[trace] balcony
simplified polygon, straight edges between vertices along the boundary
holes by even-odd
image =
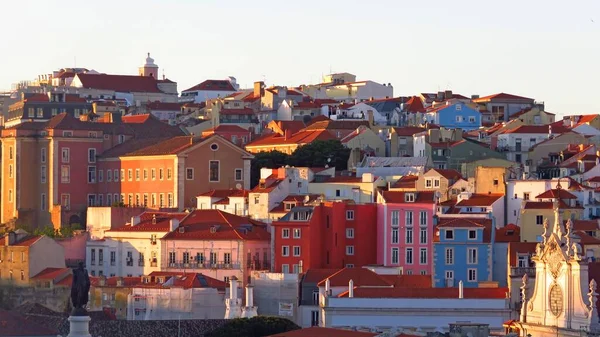
[[[247,269],[254,270],[270,270],[271,266],[270,261],[262,262],[262,263],[259,261],[253,261],[255,262],[247,263]]]
[[[179,261],[169,262],[167,268],[182,269],[228,269],[226,270],[235,269],[241,269],[241,264],[233,262],[227,263],[224,261],[216,261],[212,263],[210,262],[198,262],[191,260],[189,262]]]
[[[512,267],[511,269],[510,276],[513,277],[524,277],[522,276],[526,274],[531,278],[535,278],[536,274],[536,268],[534,267]]]

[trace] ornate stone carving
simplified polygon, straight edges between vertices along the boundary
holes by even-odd
[[[522,279],[522,284],[520,288],[521,289],[522,305],[520,314],[520,318],[521,322],[526,322],[527,320],[526,314],[527,312],[527,303],[529,302],[527,298],[528,279],[528,275],[525,273]]]
[[[551,241],[547,248],[545,256],[545,260],[552,275],[554,279],[557,279],[560,273],[564,259],[561,248],[555,241]]]
[[[557,317],[562,313],[563,309],[563,293],[561,287],[557,284],[556,283],[551,286],[549,293],[549,304],[550,310],[553,315]]]
[[[580,245],[576,242],[575,241],[572,245],[573,257],[573,259],[577,261],[581,261],[582,259],[580,255],[581,250],[582,250]]]
[[[543,240],[543,244],[545,244],[547,240],[548,234],[548,228],[549,224],[548,223],[548,219],[546,218],[544,218],[543,225],[543,232],[542,236]]]
[[[528,310],[530,311],[533,311],[534,308],[533,303],[534,302],[530,302],[528,308],[529,306]]]
[[[597,305],[596,305],[598,298],[598,293],[596,293],[597,285],[596,281],[593,278],[590,282],[589,287],[588,299],[590,303],[589,308],[589,321],[590,319],[589,325],[589,329],[594,332],[600,331],[600,324],[597,319],[598,315]]]

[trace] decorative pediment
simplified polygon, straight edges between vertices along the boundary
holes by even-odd
[[[568,261],[568,257],[563,249],[563,246],[561,241],[557,234],[551,233],[544,246],[540,256],[538,258],[547,265],[554,279],[558,278],[560,274],[562,263]]]

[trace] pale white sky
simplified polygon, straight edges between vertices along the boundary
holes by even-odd
[[[148,51],[170,79],[178,82],[180,91],[208,78],[220,79],[232,74],[244,88],[265,77],[267,84],[295,85],[320,81],[321,75],[330,71],[354,73],[360,78],[393,84],[395,96],[448,89],[467,96],[474,94],[486,95],[503,91],[546,101],[546,110],[561,114],[599,112],[600,45],[600,1],[514,0],[492,1],[460,0],[403,1],[399,0],[306,0],[302,1],[240,0],[121,0],[87,1],[75,0],[3,0],[0,6],[0,89],[8,89],[13,82],[33,79],[36,75],[75,65],[113,74],[136,74]]]

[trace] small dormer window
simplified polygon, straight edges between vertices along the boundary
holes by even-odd
[[[405,196],[405,202],[414,202],[415,200],[415,194],[413,193],[406,193]]]
[[[291,203],[285,203],[284,205],[285,210],[289,211],[290,210],[291,210],[294,205]]]

